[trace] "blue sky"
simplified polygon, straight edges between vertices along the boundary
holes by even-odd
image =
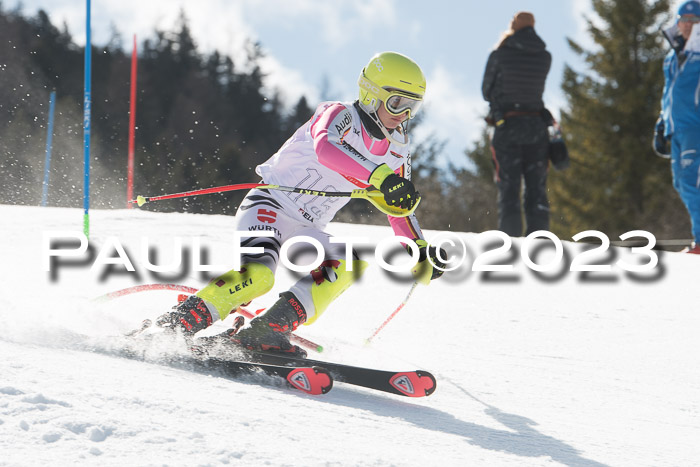
[[[481,97],[481,80],[488,55],[517,11],[531,11],[536,17],[536,28],[554,58],[546,85],[545,102],[556,116],[566,104],[560,88],[565,64],[582,71],[583,65],[566,43],[568,37],[590,48],[591,43],[585,31],[584,15],[591,15],[590,0],[504,0],[479,2],[475,1],[434,0],[430,2],[413,0],[203,0],[92,0],[93,44],[106,44],[113,26],[123,35],[125,47],[130,50],[131,38],[136,33],[140,42],[151,35],[155,27],[172,30],[181,9],[185,11],[194,37],[201,50],[208,51],[216,49],[242,62],[242,44],[249,38],[259,41],[268,55],[264,67],[268,74],[268,85],[282,91],[285,101],[291,104],[305,94],[312,105],[318,102],[325,82],[329,97],[353,101],[357,95],[356,76],[375,52],[394,50],[412,57],[423,69],[427,77],[425,118],[418,137],[431,133],[448,142],[442,160],[465,165],[464,150],[479,138],[487,105]],[[66,23],[76,42],[83,44],[85,39],[85,0],[22,0],[24,14],[33,14],[40,8],[46,10],[55,24]],[[5,0],[5,10],[20,3]]]

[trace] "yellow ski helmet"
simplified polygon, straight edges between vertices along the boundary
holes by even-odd
[[[399,115],[408,112],[409,118],[413,118],[421,105],[426,87],[426,80],[421,69],[413,60],[406,56],[395,52],[385,52],[374,55],[362,71],[358,80],[359,90],[359,104],[369,113],[374,113],[382,103],[390,114]]]

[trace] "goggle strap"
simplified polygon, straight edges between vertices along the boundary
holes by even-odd
[[[411,94],[412,93],[397,91],[391,92],[381,87],[372,81],[364,75],[363,71],[358,78],[358,85],[362,88],[371,93],[377,96],[381,100],[385,102],[390,97],[393,95],[397,95],[418,101],[423,99],[417,99],[416,96]]]
[[[380,87],[375,83],[367,78],[362,72],[358,80],[358,85],[369,93],[373,94],[385,103],[390,94],[388,91]]]

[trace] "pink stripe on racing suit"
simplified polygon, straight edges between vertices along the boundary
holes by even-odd
[[[358,187],[366,188],[372,171],[380,164],[385,163],[398,174],[410,180],[410,156],[407,146],[392,145],[387,139],[372,138],[362,124],[358,112],[352,103],[327,102],[319,105],[313,117],[304,125],[267,161],[256,168],[257,173],[261,175],[266,183],[329,191],[350,191]],[[295,205],[322,225],[330,221],[338,210],[350,200],[345,198],[325,199],[317,197],[282,194],[275,192],[275,196]],[[395,234],[414,239],[423,238],[417,219],[413,215],[402,218],[387,216]]]

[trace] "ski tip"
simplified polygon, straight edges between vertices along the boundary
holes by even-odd
[[[302,368],[297,368],[290,372],[286,379],[291,386],[308,394],[315,395],[327,394],[333,388],[333,379],[329,372],[325,369],[320,367],[304,367]]]
[[[403,395],[410,397],[423,397],[431,395],[436,390],[436,379],[432,374],[426,371],[416,370],[418,371],[396,373],[390,380],[391,386],[397,390]]]
[[[435,392],[437,384],[435,377],[430,373],[426,371],[416,371],[417,375],[423,380],[424,384],[423,389],[425,393],[425,396],[429,396]]]

